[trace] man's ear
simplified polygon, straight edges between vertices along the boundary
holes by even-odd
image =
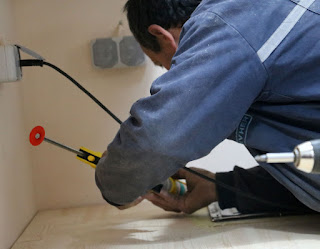
[[[176,49],[176,44],[174,36],[167,30],[158,25],[154,24],[153,24],[148,27],[148,32],[157,38],[158,41],[161,47],[168,47]]]

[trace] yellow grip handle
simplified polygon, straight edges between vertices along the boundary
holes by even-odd
[[[86,148],[85,147],[81,147],[80,150],[85,155],[81,156],[77,155],[77,159],[89,165],[93,168],[95,169],[97,164],[101,158],[102,157],[102,153],[100,152],[96,152]]]

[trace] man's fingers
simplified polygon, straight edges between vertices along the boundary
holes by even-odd
[[[148,194],[144,196],[144,198],[150,201],[155,201],[160,203],[164,203],[171,202],[171,199],[165,198],[164,199],[164,195],[159,193],[148,193]]]
[[[174,179],[186,179],[186,174],[188,173],[187,171],[183,169],[179,169],[173,176],[170,176]]]
[[[166,201],[161,197],[157,194],[153,193],[150,193],[146,195],[145,194],[144,198],[151,202],[155,205],[160,207],[166,210],[168,205]]]
[[[159,193],[161,194],[155,193],[150,193],[144,196],[144,197],[155,205],[167,211],[181,212],[180,208],[179,200],[176,199],[171,196],[167,193]]]
[[[182,211],[178,209],[165,202],[161,201],[157,202],[159,201],[154,200],[153,201],[149,201],[153,204],[165,210],[165,211],[169,211],[180,212]]]
[[[201,204],[198,199],[199,193],[193,192],[187,192],[185,195],[181,196],[173,196],[168,193],[164,191],[159,194],[160,196],[161,194],[161,199],[162,199],[167,203],[172,203],[176,208],[185,213],[190,214],[202,207]]]

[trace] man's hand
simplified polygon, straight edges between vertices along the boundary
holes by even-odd
[[[167,211],[181,212],[189,214],[193,213],[199,209],[204,207],[217,200],[216,188],[214,183],[208,181],[182,169],[181,169],[171,178],[178,179],[186,179],[188,192],[182,196],[178,196],[170,194],[162,190],[160,194],[156,193],[149,193],[143,197],[150,201],[155,205],[160,207]],[[194,170],[211,178],[215,179],[215,174],[211,172],[202,169],[192,168]]]

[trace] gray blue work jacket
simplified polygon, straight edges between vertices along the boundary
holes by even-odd
[[[320,137],[320,0],[203,0],[192,16],[183,26],[178,49],[172,61],[171,69],[152,84],[150,97],[138,100],[132,107],[129,118],[124,122],[114,140],[108,147],[108,155],[100,160],[96,172],[96,182],[106,200],[117,204],[127,204],[165,180],[188,162],[207,155],[213,148],[227,137],[245,145],[253,155],[266,152],[290,152],[297,144]],[[315,210],[320,211],[320,175],[302,173],[289,164],[274,165],[261,164],[266,170],[297,197],[302,203]]]

